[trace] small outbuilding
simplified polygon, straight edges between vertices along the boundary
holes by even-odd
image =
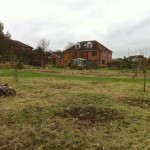
[[[62,66],[63,54],[63,52],[59,52],[61,51],[57,52],[50,52],[51,55],[48,57],[49,61],[49,64],[55,66]]]

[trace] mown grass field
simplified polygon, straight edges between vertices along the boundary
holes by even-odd
[[[109,70],[105,69],[101,70],[66,70],[65,72],[62,70],[19,70],[18,74],[19,78],[19,83],[13,83],[13,70],[8,70],[0,69],[0,82],[7,83],[15,89],[18,94],[14,97],[0,97],[0,149],[5,150],[60,150],[64,149],[71,150],[150,150],[150,73],[148,72],[147,78],[146,92],[143,92],[143,85],[142,72],[139,72],[137,78],[133,79],[131,70]]]

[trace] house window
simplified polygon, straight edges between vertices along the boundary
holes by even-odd
[[[76,43],[75,48],[76,49],[80,49],[81,47],[80,43]]]
[[[93,43],[89,42],[86,44],[86,48],[92,48],[92,44]]]
[[[92,51],[92,56],[97,56],[97,51]]]

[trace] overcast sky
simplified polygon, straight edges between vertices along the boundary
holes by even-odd
[[[50,41],[50,50],[64,50],[68,42],[72,42],[74,43],[87,40],[96,40],[107,47],[113,51],[113,57],[120,57],[140,54],[143,53],[148,56],[150,56],[150,0],[2,0],[0,3],[0,21],[4,23],[5,31],[9,31],[12,35],[12,39],[17,40],[30,45],[35,48],[37,44],[40,39],[45,38]]]

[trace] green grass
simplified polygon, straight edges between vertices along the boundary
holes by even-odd
[[[62,74],[63,73],[58,74],[49,72],[41,72],[37,70],[36,71],[30,70],[18,70],[18,75],[20,78],[25,77],[45,77],[56,78],[66,80],[75,80],[86,81],[90,81],[107,82],[127,82],[131,83],[132,82],[136,83],[141,82],[142,84],[143,80],[144,79],[138,78],[133,79],[132,77],[125,78],[111,77],[102,77],[92,76],[82,75],[82,76],[77,74],[77,75],[72,74],[74,75]],[[0,76],[2,77],[6,76],[4,77],[12,77],[14,72],[14,71],[10,69],[11,70],[7,70],[1,69],[0,72]],[[150,82],[150,78],[149,79],[148,77],[147,82]]]
[[[148,79],[147,86],[147,90],[144,94],[141,78],[133,79],[130,77],[124,77],[124,72],[121,77],[115,76],[105,77],[99,76],[99,71],[92,71],[84,72],[85,74],[80,74],[81,72],[77,72],[73,75],[68,71],[60,73],[40,70],[19,70],[19,82],[14,84],[12,74],[13,70],[0,70],[0,77],[2,82],[7,83],[11,86],[16,89],[17,95],[14,97],[0,97],[0,149],[5,150],[5,149],[14,150],[26,149],[31,150],[56,150],[68,149],[77,150],[88,150],[86,149],[97,150],[146,150],[150,149],[149,139],[150,137],[150,84]],[[114,71],[104,70],[105,74],[118,74],[116,70]],[[102,70],[100,73],[103,74]]]

